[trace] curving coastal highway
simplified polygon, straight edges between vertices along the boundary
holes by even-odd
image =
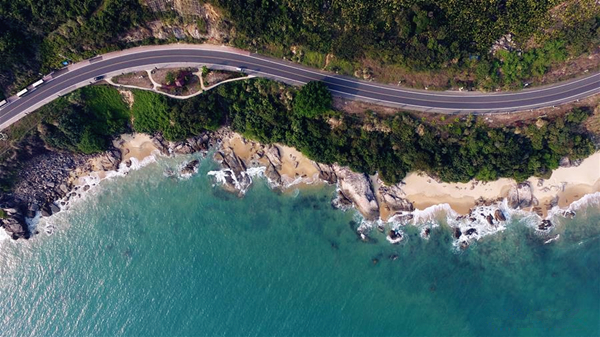
[[[335,95],[357,100],[368,101],[394,107],[446,113],[468,112],[473,113],[492,113],[511,112],[553,106],[577,100],[600,92],[600,72],[586,77],[549,86],[515,92],[493,93],[453,92],[441,92],[409,89],[359,80],[316,70],[292,63],[226,47],[207,45],[179,45],[155,46],[135,48],[103,55],[70,66],[45,77],[45,82],[21,97],[12,97],[8,99],[9,103],[0,108],[0,129],[4,129],[28,113],[59,97],[76,89],[94,82],[94,78],[101,76],[112,76],[128,72],[161,67],[200,66],[204,65],[224,69],[243,68],[246,73],[277,80],[292,84],[302,84],[312,81],[323,81]]]

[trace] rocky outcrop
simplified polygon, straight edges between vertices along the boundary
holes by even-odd
[[[337,177],[335,173],[334,169],[332,165],[323,164],[315,163],[315,164],[319,171],[319,179],[326,182],[330,184],[334,184],[337,183]]]
[[[281,176],[272,163],[266,166],[265,173],[264,173],[268,180],[272,183],[279,185],[282,183]]]
[[[197,170],[197,168],[199,165],[200,161],[196,159],[189,162],[180,170],[180,174],[183,175],[190,175],[194,174]]]
[[[266,148],[265,154],[270,162],[274,167],[275,169],[280,170],[281,170],[282,166],[281,155],[278,147],[274,145],[271,145]]]
[[[507,198],[509,207],[515,209],[521,209],[525,208],[530,207],[534,204],[535,200],[533,195],[531,186],[529,182],[525,182],[517,185],[512,188],[509,192]]]
[[[349,199],[339,190],[338,189],[336,197],[332,200],[331,205],[335,208],[343,210],[346,210],[352,207],[353,203],[350,199]]]
[[[208,149],[222,140],[223,132],[204,132],[197,136],[189,138],[183,141],[175,142],[171,142],[164,139],[161,134],[157,134],[152,137],[153,143],[162,154],[168,156],[175,154],[189,154],[208,151]]]
[[[218,152],[214,155],[214,159],[219,162],[224,169],[222,172],[223,176],[219,178],[225,189],[231,192],[237,193],[239,196],[243,195],[252,182],[251,178],[246,173],[246,164],[233,152],[231,151],[226,153]]]
[[[383,205],[387,208],[390,213],[403,212],[412,212],[414,208],[412,203],[406,199],[399,197],[405,194],[398,185],[387,186],[382,183],[378,186],[379,203]]]
[[[111,149],[97,156],[98,158],[98,162],[100,165],[99,170],[108,171],[118,170],[119,166],[121,162],[122,156],[120,151],[116,149]],[[66,193],[69,191],[65,192]]]
[[[375,196],[371,187],[371,183],[369,179],[365,174],[352,172],[349,168],[334,166],[334,171],[337,177],[340,191],[347,199],[352,201],[355,206],[367,220],[376,220],[379,216],[379,206]]]
[[[71,173],[77,168],[90,169],[89,161],[93,156],[47,149],[39,137],[33,136],[25,139],[17,146],[12,157],[1,162],[0,177],[5,180],[8,176],[14,182],[9,193],[0,193],[0,207],[5,210],[6,217],[0,220],[0,224],[13,239],[26,238],[31,237],[25,218],[33,218],[38,210],[48,215],[58,212],[60,208],[53,202],[62,198],[69,193],[72,187],[70,180]],[[113,158],[117,155],[109,151],[96,161],[102,165],[113,166]]]
[[[12,239],[16,240],[21,238],[26,239],[30,238],[31,234],[25,220],[25,217],[21,210],[17,208],[9,208],[4,210],[6,215],[6,219],[0,219],[2,226],[7,233]]]

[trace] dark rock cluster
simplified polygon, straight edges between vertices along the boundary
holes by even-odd
[[[13,174],[12,178],[14,182],[10,191],[0,193],[0,207],[5,210],[5,218],[0,220],[0,224],[13,239],[30,238],[31,234],[25,221],[25,217],[32,218],[38,210],[46,217],[61,210],[54,202],[69,193],[72,187],[69,178],[72,171],[78,167],[84,167],[91,156],[47,149],[39,138],[31,137],[22,143],[28,144],[17,150],[13,158],[6,160],[2,163],[2,174]]]

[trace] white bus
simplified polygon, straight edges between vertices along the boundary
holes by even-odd
[[[0,100],[0,107],[2,107],[8,103],[6,100],[2,100],[1,102]]]
[[[44,81],[45,80],[41,79],[32,84],[32,87],[35,88],[44,83]]]
[[[29,91],[26,89],[24,89],[20,91],[17,93],[18,98],[19,97],[20,97],[26,94]]]

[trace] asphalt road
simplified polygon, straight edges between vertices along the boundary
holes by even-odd
[[[511,112],[558,105],[586,97],[600,92],[600,72],[586,77],[550,86],[524,90],[516,92],[492,93],[456,92],[444,92],[408,89],[369,82],[319,71],[285,61],[216,46],[205,47],[173,45],[137,48],[109,54],[79,63],[54,74],[50,80],[20,98],[12,97],[9,103],[0,109],[0,129],[5,128],[26,114],[56,98],[80,87],[92,83],[95,77],[103,75],[115,75],[123,72],[169,66],[198,66],[204,65],[221,67],[244,68],[246,73],[278,80],[293,84],[302,84],[314,80],[323,81],[335,95],[363,101],[369,101],[393,107],[448,113],[466,112],[475,113],[496,113]]]

